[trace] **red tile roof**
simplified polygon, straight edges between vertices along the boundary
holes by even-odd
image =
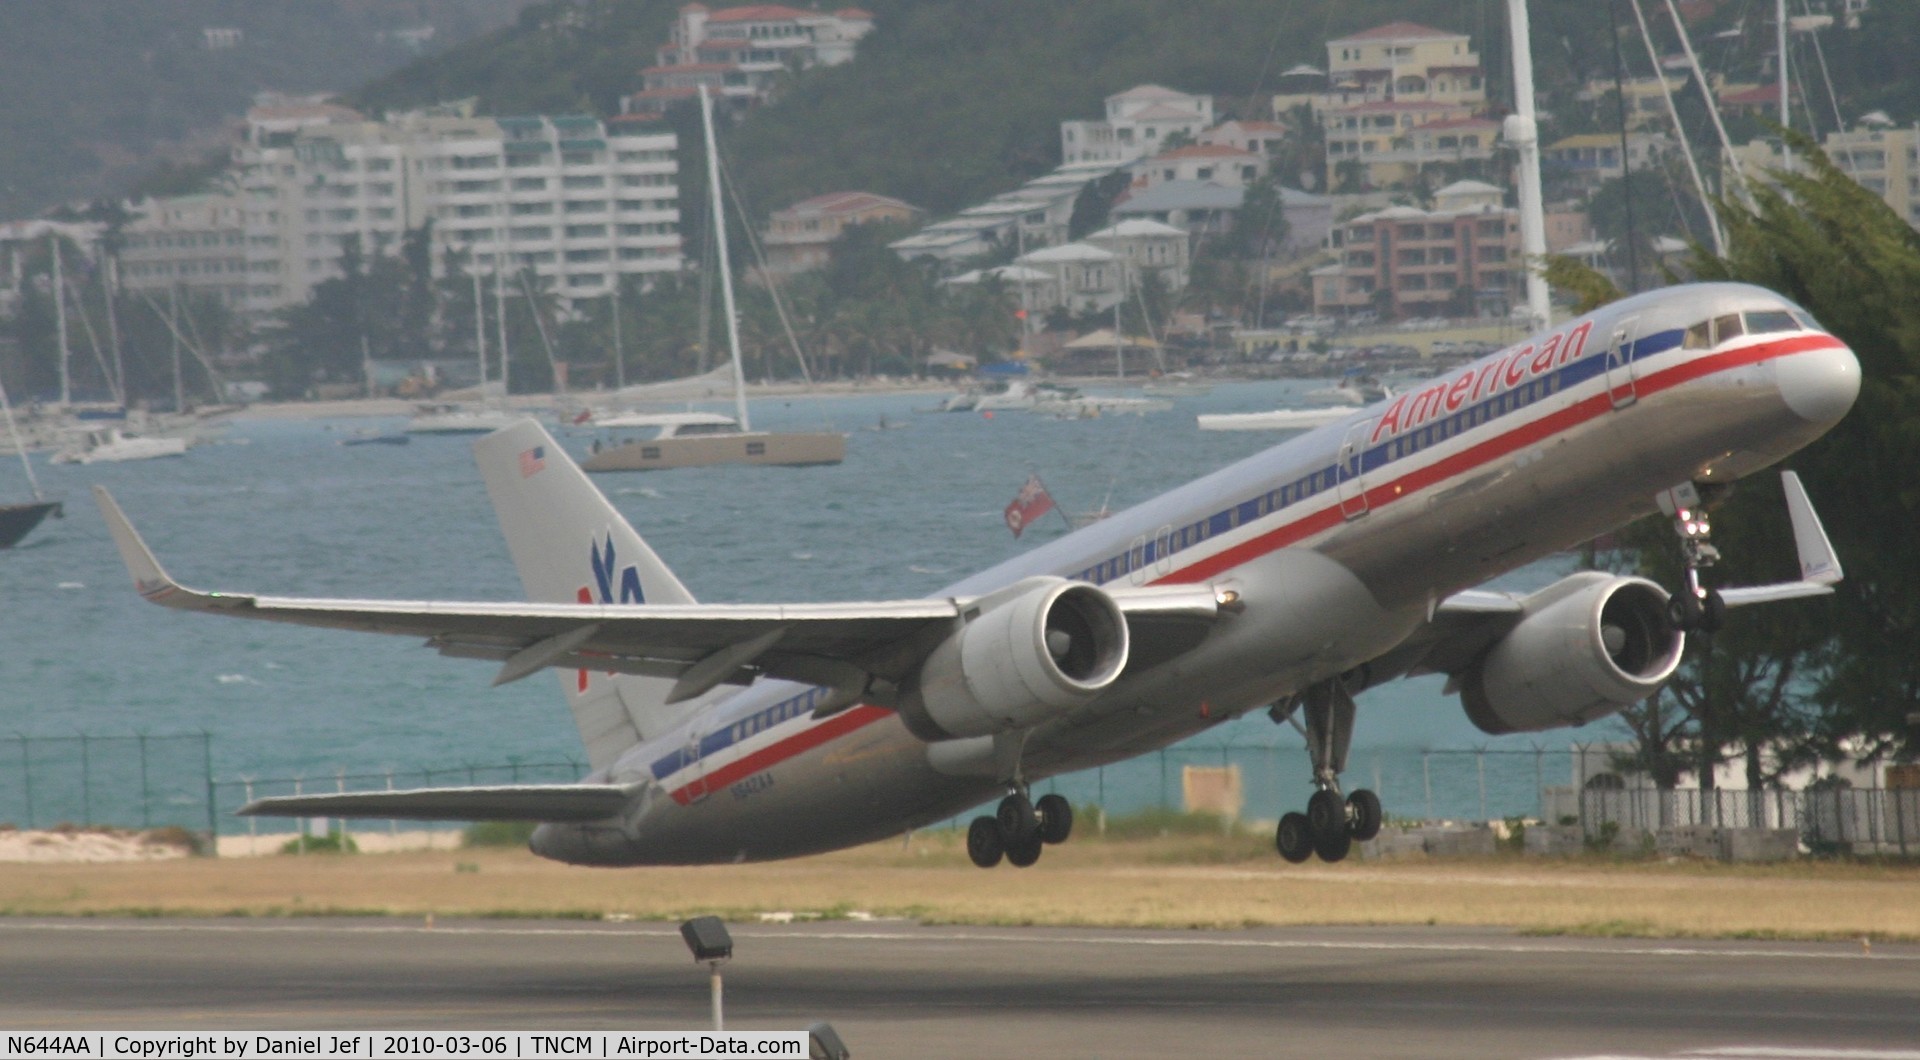
[[[1190,158],[1252,158],[1257,157],[1243,150],[1228,145],[1208,144],[1192,144],[1164,152],[1154,157],[1153,161],[1161,161]]]
[[[864,191],[843,191],[824,194],[795,203],[782,212],[791,213],[847,214],[875,208],[892,207],[918,212],[916,208],[900,200]]]
[[[782,5],[770,4],[727,8],[712,12],[709,16],[708,23],[725,22],[770,21],[790,21],[808,17],[813,13]]]
[[[1329,45],[1355,41],[1409,39],[1454,38],[1466,35],[1433,28],[1408,21],[1397,21],[1330,41]]]

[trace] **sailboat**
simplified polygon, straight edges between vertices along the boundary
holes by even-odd
[[[720,277],[732,365],[731,379],[737,415],[731,418],[716,414],[635,415],[620,422],[626,426],[659,428],[656,437],[605,447],[590,454],[579,466],[590,472],[623,471],[741,463],[758,465],[799,466],[838,464],[844,460],[846,435],[836,432],[769,432],[752,430],[746,402],[736,308],[728,255],[721,182],[710,98],[702,85],[700,95]]]
[[[0,413],[4,413],[8,431],[25,469],[34,497],[32,502],[0,504],[0,548],[9,548],[16,544],[35,528],[50,514],[59,517],[62,513],[61,502],[46,500],[41,493],[28,453],[28,447],[22,443],[4,387],[0,384]]]

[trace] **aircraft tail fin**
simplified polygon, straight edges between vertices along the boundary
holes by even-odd
[[[528,598],[537,603],[692,604],[695,598],[537,421],[527,419],[474,441],[474,454]],[[560,671],[562,685],[593,767],[602,769],[630,746],[663,733],[700,705],[697,701],[667,706],[675,682],[671,679],[584,671]]]

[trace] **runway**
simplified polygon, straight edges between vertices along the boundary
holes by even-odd
[[[795,1030],[828,1019],[857,1057],[1180,1056],[1511,1058],[1639,1057],[1696,1060],[1920,1060],[1920,946],[1848,943],[1698,942],[1520,937],[1496,930],[1365,928],[1193,932],[947,927],[853,921],[788,925],[732,924],[736,958],[724,968],[728,1030]],[[258,920],[42,920],[0,918],[0,1024],[11,1030],[682,1030],[708,1026],[708,982],[671,925],[541,921]]]

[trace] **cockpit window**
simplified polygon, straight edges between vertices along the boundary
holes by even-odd
[[[1785,310],[1770,310],[1766,311],[1750,311],[1744,314],[1748,334],[1760,334],[1801,330],[1802,326],[1792,313]]]
[[[1683,344],[1683,349],[1706,349],[1711,347],[1711,325],[1709,321],[1702,321],[1686,329]]]
[[[1743,334],[1742,323],[1739,314],[1731,314],[1715,318],[1713,322],[1714,332],[1714,345],[1718,345]]]
[[[1809,312],[1797,308],[1790,311],[1794,317],[1804,329],[1814,331],[1824,330]]]

